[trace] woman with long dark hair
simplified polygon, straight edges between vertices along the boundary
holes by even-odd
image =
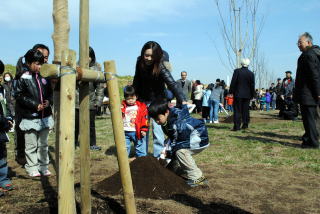
[[[161,47],[158,43],[153,41],[148,41],[142,48],[141,53],[137,60],[135,74],[133,82],[133,87],[134,87],[138,97],[138,100],[149,104],[156,99],[167,98],[167,88],[171,91],[176,98],[178,105],[182,103],[186,104],[186,99],[182,91],[178,86],[172,76],[170,72],[164,62],[168,60],[163,51]],[[153,155],[158,158],[163,149],[164,145],[164,135],[160,125],[156,124],[152,119],[153,129],[153,142],[154,148]],[[146,144],[149,139],[146,138]]]

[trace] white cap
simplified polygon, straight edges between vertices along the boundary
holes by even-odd
[[[241,65],[244,67],[248,67],[250,63],[250,60],[248,58],[245,58],[241,59]]]

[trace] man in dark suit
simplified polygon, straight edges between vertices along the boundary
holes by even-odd
[[[246,58],[241,60],[242,67],[234,70],[229,92],[229,93],[234,95],[234,105],[233,103],[234,110],[234,126],[232,130],[236,131],[240,130],[241,122],[242,118],[242,129],[248,128],[250,118],[249,113],[249,106],[250,100],[254,97],[255,89],[255,83],[254,74],[248,68],[250,60]]]
[[[302,53],[301,54],[298,61],[295,86],[294,95],[294,100],[301,105],[301,112],[305,133],[302,138],[302,148],[319,148],[319,133],[316,126],[318,121],[317,106],[319,105],[320,93],[320,47],[313,45],[313,40],[311,35],[306,32],[299,37],[298,43],[298,47]]]
[[[178,86],[179,87],[181,88],[185,96],[186,100],[189,100],[190,99],[190,95],[192,91],[192,85],[190,80],[186,79],[187,77],[187,73],[186,71],[182,71],[181,74],[181,79],[180,79],[176,81]]]

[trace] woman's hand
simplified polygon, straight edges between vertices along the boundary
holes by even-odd
[[[145,131],[141,131],[141,135],[144,136],[146,136],[146,132]]]

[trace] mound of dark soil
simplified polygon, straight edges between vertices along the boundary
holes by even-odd
[[[134,193],[136,197],[146,198],[161,199],[166,199],[175,194],[182,194],[190,188],[183,179],[161,165],[156,158],[148,156],[138,158],[130,163],[131,174],[133,183]],[[98,183],[95,188],[100,192],[115,195],[122,193],[122,189],[120,177],[120,173],[119,172],[106,179]]]

